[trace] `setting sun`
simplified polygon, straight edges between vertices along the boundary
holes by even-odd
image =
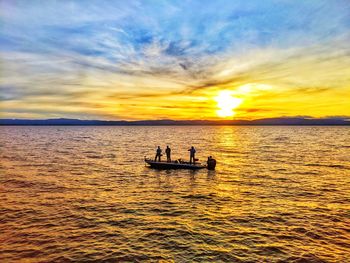
[[[218,111],[217,109],[217,115],[224,118],[233,116],[236,113],[232,110],[236,108],[241,104],[242,101],[243,100],[235,97],[232,97],[232,92],[225,90],[224,91],[220,91],[218,95],[215,99],[217,101],[217,105],[219,109]]]

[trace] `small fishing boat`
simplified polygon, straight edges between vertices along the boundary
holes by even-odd
[[[145,162],[150,165],[151,168],[160,169],[188,169],[195,170],[207,168],[207,165],[203,165],[199,163],[195,164],[191,164],[187,162],[180,161],[170,162],[164,162],[155,161],[151,159],[147,158],[145,158]]]

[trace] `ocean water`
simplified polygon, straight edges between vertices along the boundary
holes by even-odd
[[[0,127],[0,262],[57,262],[80,261],[137,262],[350,262],[350,127],[221,127],[199,126],[173,127],[147,127]],[[160,145],[164,149],[167,144],[171,145],[173,158],[189,158],[187,150],[193,144],[196,148],[198,157],[202,162],[211,154],[217,159],[217,171],[154,170],[144,166],[144,156],[154,157],[156,145]]]

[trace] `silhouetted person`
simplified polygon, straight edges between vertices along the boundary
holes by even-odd
[[[192,145],[191,148],[187,151],[190,151],[190,164],[192,164],[192,160],[193,160],[193,164],[195,164],[195,155],[196,151],[194,147]]]
[[[158,146],[156,152],[155,161],[157,161],[157,157],[159,162],[161,161],[162,151],[160,147],[161,146]]]
[[[171,148],[168,146],[167,146],[165,151],[166,153],[167,158],[167,162],[171,162]]]

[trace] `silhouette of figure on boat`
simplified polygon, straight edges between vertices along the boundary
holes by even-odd
[[[188,163],[192,164],[192,160],[194,165],[196,160],[195,158],[195,155],[196,151],[194,147],[192,145],[191,148],[187,151],[190,151],[190,162]]]
[[[158,146],[156,152],[155,160],[156,162],[158,157],[158,161],[161,162],[162,151],[160,147],[161,146]]]
[[[168,146],[167,146],[165,151],[166,153],[167,158],[167,162],[171,162],[171,148]]]

